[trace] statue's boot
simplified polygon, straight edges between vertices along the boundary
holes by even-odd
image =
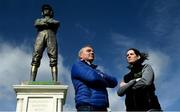
[[[57,82],[57,77],[58,71],[57,66],[53,66],[52,68],[51,66],[52,79],[53,82]]]
[[[30,81],[35,81],[38,69],[39,68],[33,65],[31,68]]]

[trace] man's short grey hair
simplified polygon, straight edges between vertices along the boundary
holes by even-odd
[[[89,47],[94,48],[90,45],[86,45],[80,49],[78,53],[78,57],[79,59],[82,52],[85,47]]]

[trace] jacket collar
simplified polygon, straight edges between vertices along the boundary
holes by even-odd
[[[80,60],[80,61],[93,68],[93,69],[97,68],[97,65],[96,65],[84,60]]]
[[[139,63],[134,63],[136,64],[130,65],[126,68],[129,68],[132,72],[136,72],[142,69],[143,65]]]

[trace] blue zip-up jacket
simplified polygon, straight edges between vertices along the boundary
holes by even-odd
[[[72,82],[74,86],[75,92],[75,98],[76,108],[78,108],[80,106],[92,106],[97,108],[108,107],[109,107],[109,103],[107,90],[106,89],[107,87],[112,88],[113,88],[117,85],[117,81],[116,78],[113,77],[101,72],[102,71],[97,70],[95,65],[90,65],[83,61],[78,60],[80,61],[75,62],[73,66],[72,65],[71,76]]]

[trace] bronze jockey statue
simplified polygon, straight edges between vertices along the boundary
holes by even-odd
[[[54,14],[53,10],[51,6],[47,4],[44,4],[42,7],[42,14],[43,18],[36,19],[35,24],[34,24],[37,29],[38,34],[35,42],[31,66],[32,64],[31,70],[30,81],[35,81],[38,69],[39,65],[40,67],[40,62],[43,54],[43,50],[44,51],[46,47],[47,49],[47,53],[50,60],[50,64],[52,76],[52,81],[57,82],[57,78],[58,70],[57,66],[58,56],[58,47],[56,37],[56,33],[60,23],[57,20],[53,19]]]

